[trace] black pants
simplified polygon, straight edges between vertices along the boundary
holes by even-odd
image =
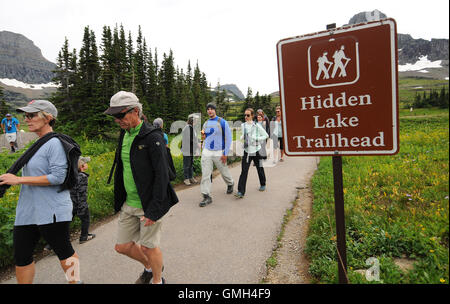
[[[248,176],[249,167],[250,167],[252,161],[253,161],[255,165],[257,170],[260,183],[261,187],[266,185],[266,179],[265,175],[264,170],[260,161],[262,159],[258,152],[256,155],[248,156],[248,153],[244,151],[244,155],[242,156],[242,160],[241,165],[242,169],[241,174],[239,178],[238,188],[238,192],[245,194],[247,178]]]
[[[50,245],[60,260],[64,260],[72,256],[75,252],[70,241],[70,234],[69,230],[70,226],[70,222],[55,222],[55,223],[43,225],[34,225],[14,226],[13,233],[13,241],[14,255],[16,266],[27,266],[33,262],[33,252],[41,236],[43,237],[46,242]]]
[[[183,163],[184,177],[185,179],[189,179],[193,177],[194,172],[193,168],[194,156],[183,156]]]
[[[80,240],[81,238],[85,238],[88,236],[90,223],[90,214],[88,208],[83,214],[79,215],[77,215],[79,218],[81,222],[81,231]]]

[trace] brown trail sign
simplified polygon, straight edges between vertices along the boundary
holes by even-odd
[[[281,40],[277,45],[279,79],[285,153],[290,156],[329,155],[333,156],[333,169],[338,265],[339,283],[348,283],[347,268],[343,184],[342,171],[342,155],[394,155],[399,151],[397,42],[396,22],[392,18],[370,22]]]
[[[282,40],[277,43],[278,64],[283,125],[283,135],[286,154],[290,156],[311,155],[385,155],[397,153],[399,144],[398,131],[397,62],[397,46],[396,25],[394,19],[385,20],[360,24]]]

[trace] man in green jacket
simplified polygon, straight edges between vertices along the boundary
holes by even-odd
[[[111,97],[110,106],[104,113],[113,116],[115,121],[122,129],[114,162],[117,166],[114,177],[114,205],[116,213],[120,211],[117,243],[114,247],[116,251],[144,264],[144,270],[137,280],[135,284],[164,284],[166,280],[162,277],[163,265],[163,257],[159,246],[160,242],[162,219],[172,206],[177,203],[178,199],[170,183],[168,172],[167,150],[161,129],[155,127],[141,120],[142,114],[142,105],[133,93],[121,91]]]

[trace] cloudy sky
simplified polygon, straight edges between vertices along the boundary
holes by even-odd
[[[135,41],[139,24],[149,47],[158,49],[159,54],[173,50],[176,64],[185,70],[189,59],[194,64],[198,61],[200,68],[206,75],[210,85],[235,83],[245,95],[249,86],[255,93],[268,94],[278,90],[278,79],[276,49],[276,43],[282,39],[324,30],[327,24],[336,23],[338,27],[348,23],[349,19],[357,13],[377,9],[396,20],[398,33],[409,33],[414,38],[421,38],[425,39],[449,37],[449,0],[408,1],[386,0],[320,0],[310,1],[292,0],[132,0],[16,0],[10,1],[0,0],[0,29],[22,34],[33,41],[42,50],[43,56],[54,63],[66,36],[69,40],[70,48],[80,49],[84,26],[89,26],[96,34],[99,46],[103,26],[108,25],[112,28],[117,24],[122,24],[127,34],[130,30]]]

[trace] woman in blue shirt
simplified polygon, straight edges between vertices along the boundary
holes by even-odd
[[[14,256],[16,265],[16,279],[19,284],[32,283],[34,278],[35,270],[35,264],[33,260],[33,251],[41,236],[52,248],[60,260],[61,266],[69,283],[80,283],[79,258],[71,245],[69,229],[72,218],[72,203],[69,190],[60,191],[60,186],[64,181],[68,170],[67,156],[59,139],[55,137],[43,144],[22,169],[22,177],[7,173],[0,176],[0,185],[22,185],[16,210],[16,216],[13,233]],[[16,110],[23,113],[30,132],[34,132],[40,138],[53,131],[57,110],[53,104],[45,100],[37,100],[31,102],[26,106]]]

